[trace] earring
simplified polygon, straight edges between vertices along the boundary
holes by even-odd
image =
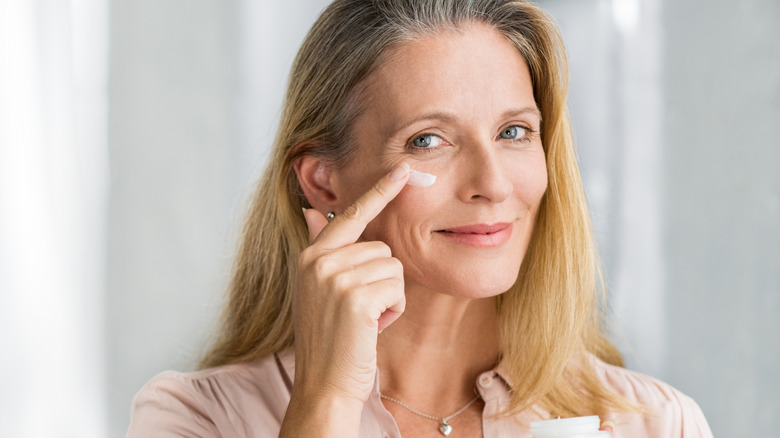
[[[326,218],[329,220],[331,220],[335,218],[335,213],[333,212],[329,212],[326,214]]]

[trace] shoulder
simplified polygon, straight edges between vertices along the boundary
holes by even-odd
[[[594,357],[594,367],[602,382],[610,389],[623,397],[628,401],[646,410],[640,414],[634,413],[616,414],[614,422],[619,423],[616,429],[616,436],[638,436],[633,431],[629,433],[620,433],[621,427],[624,432],[640,427],[652,436],[679,437],[711,437],[712,433],[700,408],[693,399],[665,382],[638,372],[607,364]]]
[[[245,363],[223,366],[205,370],[187,373],[168,371],[158,374],[139,391],[134,400],[128,437],[157,436],[192,436],[196,437],[237,436],[247,435],[250,430],[278,430],[289,400],[289,390],[286,379],[291,355],[282,353]]]
[[[617,366],[610,365],[594,357],[594,365],[598,375],[607,386],[627,399],[645,406],[656,408],[663,408],[670,405],[674,406],[686,404],[693,402],[691,398],[665,382],[641,373]]]

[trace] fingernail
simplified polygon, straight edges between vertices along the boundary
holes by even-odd
[[[302,211],[305,217],[306,208],[302,207]]]
[[[401,165],[396,167],[388,176],[391,181],[398,181],[402,179],[410,171],[410,167],[407,163],[403,162]]]
[[[416,186],[421,187],[427,187],[433,184],[436,180],[436,176],[432,174],[411,170],[410,172],[410,176],[407,182],[408,185]]]
[[[605,421],[601,424],[601,428],[610,427],[613,432],[615,428],[615,424],[611,421],[607,420],[609,421]]]

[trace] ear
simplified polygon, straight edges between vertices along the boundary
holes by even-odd
[[[332,178],[332,169],[322,159],[309,155],[303,155],[296,160],[293,167],[301,187],[306,198],[311,206],[324,214],[328,212],[333,211],[337,202],[337,197],[333,190],[331,182]]]

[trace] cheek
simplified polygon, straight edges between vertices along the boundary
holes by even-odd
[[[382,211],[377,217],[366,229],[378,232],[385,227],[384,235],[401,232],[406,237],[411,230],[421,228],[427,217],[430,217],[431,207],[436,200],[436,197],[430,195],[434,192],[431,187],[425,188],[418,188],[407,185]]]
[[[523,204],[527,205],[530,209],[535,211],[540,203],[542,198],[548,187],[548,176],[544,154],[541,153],[531,161],[526,161],[522,165],[515,168],[513,174],[513,184],[515,188],[515,193]]]
[[[394,256],[405,262],[409,262],[425,251],[425,245],[431,238],[432,218],[436,218],[436,212],[443,208],[443,195],[434,189],[435,185],[423,188],[409,186],[405,187],[394,200],[389,203],[376,219],[369,224],[364,233],[364,240],[376,240],[383,241],[391,247]]]

